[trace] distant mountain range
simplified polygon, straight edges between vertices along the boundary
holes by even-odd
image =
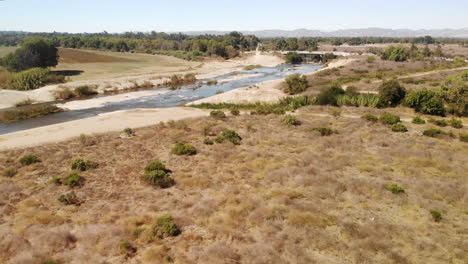
[[[311,30],[307,29],[285,30],[270,30],[248,31],[240,31],[244,34],[249,35],[254,35],[260,38],[285,37],[417,37],[429,35],[433,37],[462,38],[468,38],[468,28],[454,29],[437,29],[429,30],[423,29],[419,30],[401,29],[371,28],[364,28],[362,29],[347,29],[331,31]],[[223,35],[231,31],[190,31],[182,33],[190,35],[202,35],[206,34],[219,35]]]

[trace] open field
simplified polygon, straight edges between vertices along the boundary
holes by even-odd
[[[12,52],[14,52],[17,48],[18,47],[6,46],[0,46],[0,58]]]
[[[466,263],[467,182],[468,160],[468,144],[449,137],[433,138],[422,136],[422,131],[434,125],[416,125],[405,122],[410,132],[404,133],[392,132],[387,126],[357,118],[365,113],[380,114],[383,110],[359,108],[344,108],[340,118],[328,115],[335,108],[323,107],[305,107],[295,114],[302,124],[296,127],[284,126],[277,115],[261,116],[246,115],[219,120],[206,117],[162,124],[136,130],[136,137],[121,137],[119,132],[93,136],[25,149],[0,152],[0,169],[17,168],[17,174],[10,178],[0,177],[1,216],[0,237],[0,262],[5,263],[38,263],[46,258],[63,263],[352,263]],[[77,157],[84,157],[99,164],[96,169],[79,173],[86,180],[73,190],[81,202],[80,206],[62,204],[56,199],[72,188],[47,182],[52,178],[70,172],[70,162]],[[141,177],[145,165],[151,160],[162,160],[173,173],[175,186],[165,189],[151,187]],[[150,232],[156,217],[167,213],[171,214],[181,231],[180,236],[159,238]],[[235,146],[228,142],[212,145],[202,144],[206,136],[213,137],[225,129],[235,129],[242,137],[241,145]],[[170,154],[171,148],[180,141],[193,144],[199,152],[194,156],[178,156]],[[28,153],[37,155],[41,162],[22,167],[18,162],[19,158]],[[329,126],[339,133],[323,137],[309,129],[317,126]],[[385,188],[395,183],[404,188],[404,193],[394,194]],[[442,220],[436,223],[431,215],[433,210],[442,212]],[[457,134],[468,129],[443,128]],[[131,247],[122,247],[122,241],[127,242]]]

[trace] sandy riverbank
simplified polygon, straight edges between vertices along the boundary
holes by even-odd
[[[62,84],[50,85],[31,91],[24,91],[6,90],[0,89],[0,109],[12,107],[17,103],[29,99],[38,102],[49,102],[55,100],[54,92],[60,90],[60,87],[68,87],[72,89],[81,85],[96,86],[99,93],[103,93],[107,91],[122,90],[127,90],[136,85],[141,85],[146,82],[150,82],[154,85],[162,84],[168,80],[168,76],[175,74],[195,73],[198,80],[210,78],[236,71],[242,71],[245,66],[257,64],[267,67],[272,67],[285,62],[281,58],[270,54],[257,53],[246,57],[224,61],[211,61],[204,63],[199,67],[195,69],[182,72],[160,73],[149,74],[129,76],[94,80],[75,81]]]

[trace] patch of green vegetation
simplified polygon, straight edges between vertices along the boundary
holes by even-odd
[[[391,80],[387,81],[384,81],[380,87],[379,88],[379,106],[382,107],[386,107],[390,106],[393,107],[398,105],[405,97],[406,93],[406,89],[400,85],[398,81],[396,80]]]
[[[63,194],[59,196],[58,201],[66,205],[79,205],[79,201],[75,193],[72,192],[70,193]]]
[[[42,264],[60,264],[58,262],[51,260],[45,260],[40,263]]]
[[[3,176],[8,177],[10,178],[15,176],[17,173],[17,169],[12,167],[7,167],[9,168],[5,168],[3,172]]]
[[[209,80],[211,81],[207,81],[206,84],[207,85],[209,86],[218,84],[218,81],[216,80]]]
[[[338,97],[345,94],[345,91],[338,85],[334,85],[324,90],[318,95],[317,99],[317,103],[320,105],[329,105],[338,106]]]
[[[445,111],[442,100],[435,91],[428,90],[425,88],[420,90],[414,91],[410,91],[407,93],[403,103],[404,105],[415,109],[416,112],[432,115],[445,116]]]
[[[460,133],[459,136],[459,140],[463,142],[468,142],[468,133]]]
[[[77,97],[83,97],[95,95],[97,94],[97,92],[94,87],[91,87],[87,85],[82,85],[84,86],[79,86],[74,89],[74,92]]]
[[[152,231],[154,236],[156,236],[160,238],[175,236],[179,235],[181,232],[171,215],[167,214],[161,216],[157,218],[155,223],[152,227]]]
[[[228,140],[230,142],[235,145],[239,145],[241,140],[242,140],[241,136],[234,130],[226,129],[228,130],[224,130],[221,134],[215,138],[215,142],[218,143],[222,143],[225,141],[223,140]]]
[[[346,95],[341,95],[337,96],[336,100],[338,106],[346,106],[365,107],[377,107],[380,99],[378,95],[370,94],[362,94],[350,95],[344,94]]]
[[[391,130],[395,132],[407,132],[408,130],[406,126],[401,123],[396,123],[398,124],[395,124],[391,126]]]
[[[0,122],[12,122],[45,116],[55,113],[62,112],[62,109],[54,105],[34,105],[15,110],[11,110],[3,112],[0,116]]]
[[[302,92],[306,90],[308,86],[308,81],[305,75],[295,74],[285,79],[285,85],[286,83],[285,92],[292,95]]]
[[[426,122],[424,119],[419,116],[417,116],[413,118],[412,123],[415,124],[425,124]]]
[[[296,116],[291,115],[287,115],[283,117],[282,116],[281,121],[282,123],[289,126],[299,126],[301,123],[302,122],[298,120]]]
[[[215,94],[218,95],[224,93],[224,91],[220,90],[218,90],[218,92],[217,90]]]
[[[83,179],[79,174],[75,172],[71,172],[63,177],[61,181],[63,183],[73,188],[74,187],[78,186],[82,183]]]
[[[54,177],[50,179],[49,182],[57,185],[61,185],[62,183],[61,178],[59,177]]]
[[[337,134],[338,133],[337,131],[332,129],[328,127],[315,127],[311,129],[311,131],[315,131],[320,133],[321,136],[329,136],[335,133]]]
[[[374,115],[370,114],[366,114],[361,117],[362,118],[369,121],[373,122],[377,122],[378,121],[378,117]]]
[[[185,143],[181,143],[179,142],[178,144],[177,142],[171,151],[172,154],[179,155],[188,155],[186,156],[194,155],[198,152],[197,151],[195,147],[193,145]]]
[[[26,154],[19,160],[22,165],[25,166],[40,162],[40,160],[36,155],[30,154]]]
[[[98,167],[98,163],[82,158],[77,158],[71,162],[71,169],[75,170],[84,171],[91,169],[97,168]]]
[[[442,213],[439,211],[433,211],[435,210],[431,211],[430,212],[435,222],[440,222],[442,219]]]
[[[263,68],[263,66],[261,65],[256,64],[258,65],[249,65],[245,67],[244,66],[244,70],[248,71],[259,68]]]
[[[448,122],[443,119],[438,119],[438,120],[431,118],[428,121],[431,123],[441,127],[445,127],[448,126]]]
[[[217,119],[221,119],[226,117],[225,113],[223,111],[219,110],[214,110],[210,112],[210,116],[215,118]]]
[[[385,188],[395,194],[403,193],[405,192],[404,189],[396,184],[391,184],[389,185]]]
[[[455,136],[452,131],[446,132],[445,131],[435,128],[431,128],[433,129],[430,129],[423,131],[423,135],[425,136],[432,137],[436,137],[442,135],[451,136],[449,137],[453,137]]]
[[[454,128],[461,129],[459,128],[463,128],[463,124],[461,120],[452,118],[448,123]]]
[[[232,109],[230,112],[231,114],[235,116],[239,116],[240,115],[240,111],[237,109]]]
[[[400,119],[401,118],[397,115],[392,114],[387,112],[384,112],[379,118],[382,123],[388,125],[393,125],[398,123],[401,122]]]
[[[130,137],[135,136],[135,133],[133,129],[129,128],[125,128],[123,132],[124,132],[126,136]]]
[[[205,145],[213,145],[214,144],[213,140],[209,138],[205,138],[203,142]]]
[[[299,64],[303,62],[303,59],[301,55],[300,55],[296,52],[290,52],[285,55],[286,59],[286,62],[290,64]]]
[[[171,171],[167,169],[163,163],[159,161],[153,161],[148,164],[145,168],[145,172],[143,176],[143,178],[153,185],[158,186],[162,188],[166,188],[171,187],[175,183],[171,175]]]

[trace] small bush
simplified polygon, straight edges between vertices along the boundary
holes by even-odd
[[[148,164],[145,168],[144,179],[145,179],[153,185],[159,186],[159,187],[163,188],[167,188],[173,185],[174,181],[171,175],[171,171],[167,169],[163,163],[159,161],[153,161]]]
[[[295,116],[291,115],[287,115],[283,117],[282,116],[281,121],[282,123],[289,126],[297,126],[301,124],[301,122]]]
[[[79,86],[74,89],[74,93],[75,93],[77,97],[82,97],[96,95],[97,93],[94,88],[91,87],[86,85],[82,85],[84,86]]]
[[[399,123],[395,124],[391,126],[391,130],[395,132],[407,132],[408,130],[405,125],[401,124],[402,123]]]
[[[412,123],[415,124],[425,124],[426,122],[424,119],[418,116],[417,116],[413,118]]]
[[[226,117],[225,113],[223,111],[219,110],[214,110],[210,112],[210,116],[215,118],[217,119],[221,119]]]
[[[98,164],[95,162],[82,158],[78,158],[74,160],[73,160],[71,164],[71,169],[75,170],[84,171],[91,169],[97,168]]]
[[[224,93],[224,91],[220,90],[219,90],[214,93],[217,95]]]
[[[382,107],[392,106],[397,106],[405,97],[406,93],[406,89],[399,84],[398,81],[394,80],[389,80],[391,81],[384,81],[380,87],[379,88],[379,106]]]
[[[39,117],[49,115],[55,113],[62,112],[62,109],[54,105],[31,105],[33,106],[24,107],[20,109],[15,110],[11,110],[3,112],[0,116],[0,122],[12,122],[22,120]]]
[[[388,125],[393,125],[400,122],[400,117],[397,115],[396,115],[389,113],[385,112],[379,118],[382,123]]]
[[[290,52],[286,54],[286,62],[290,64],[299,64],[303,62],[303,59],[301,55],[300,55],[296,52]]]
[[[230,112],[231,114],[235,116],[239,116],[240,115],[240,111],[237,109],[232,109]]]
[[[12,177],[16,175],[17,173],[17,169],[12,167],[8,167],[10,168],[6,168],[3,173],[4,176],[7,177]]]
[[[62,182],[66,185],[70,186],[71,187],[75,187],[80,185],[83,179],[80,175],[75,172],[71,172],[63,177]]]
[[[134,133],[133,129],[129,128],[126,128],[125,127],[124,132],[128,137],[135,136],[135,131]]]
[[[430,118],[432,119],[429,119],[429,122],[441,127],[445,127],[448,126],[448,122],[442,119],[437,119],[439,120],[434,119]]]
[[[195,155],[197,152],[196,148],[192,145],[190,144],[180,143],[176,143],[171,152],[176,155]]]
[[[306,77],[305,75],[295,74],[285,79],[286,84],[285,91],[290,94],[296,94],[302,92],[306,90],[308,86],[308,82]]]
[[[225,139],[227,139],[227,140],[235,145],[239,145],[242,139],[238,133],[234,130],[230,130],[228,129],[223,131],[221,136]]]
[[[372,122],[376,122],[378,121],[378,117],[374,116],[376,115],[368,114],[366,114],[361,117],[362,118]]]
[[[219,137],[218,135],[215,139],[215,142],[218,143],[223,143],[224,141],[224,137],[220,135]]]
[[[78,205],[79,203],[79,201],[75,193],[71,192],[72,193],[63,194],[59,196],[58,201],[66,205]]]
[[[396,184],[392,184],[388,186],[385,188],[395,194],[403,193],[405,192],[404,189]]]
[[[373,56],[368,56],[367,58],[367,62],[370,63],[374,63],[375,61],[375,57]]]
[[[49,182],[57,185],[61,185],[62,183],[61,178],[59,177],[53,177],[53,178],[49,180]]]
[[[216,80],[211,80],[207,82],[206,81],[206,85],[208,85],[209,86],[218,84],[218,81]]]
[[[458,128],[463,128],[463,124],[461,120],[456,119],[452,118],[449,122],[450,125],[455,128],[460,129]]]
[[[75,97],[76,96],[74,92],[69,89],[71,88],[65,87],[61,87],[61,89],[59,90],[54,91],[54,96],[57,101],[57,99],[66,100],[71,99]]]
[[[423,131],[423,135],[425,136],[432,137],[438,137],[436,136],[441,135],[445,134],[445,132],[439,129],[433,128],[431,129],[430,129]]]
[[[334,133],[336,133],[336,131],[328,127],[315,127],[310,130],[318,132],[322,135],[320,136],[329,136],[333,134]]]
[[[50,70],[43,68],[34,68],[21,72],[15,75],[15,81],[12,87],[17,90],[33,90],[38,88],[48,83],[48,79],[51,74]]]
[[[460,133],[459,136],[459,140],[463,142],[468,142],[468,133]]]
[[[204,144],[209,145],[213,145],[214,144],[213,140],[209,138],[205,138],[203,142]]]
[[[159,238],[163,238],[172,236],[176,236],[180,234],[180,230],[171,215],[166,214],[157,218],[155,223],[152,228],[153,234],[154,236],[158,236]]]
[[[337,100],[338,96],[346,94],[345,93],[345,91],[339,86],[336,85],[324,90],[318,95],[317,99],[317,103],[320,105],[329,105],[338,106]]]
[[[435,222],[440,222],[442,219],[442,213],[438,211],[430,211],[431,214]]]
[[[40,162],[39,158],[35,155],[31,154],[26,154],[20,159],[20,163],[24,166],[25,166]]]

